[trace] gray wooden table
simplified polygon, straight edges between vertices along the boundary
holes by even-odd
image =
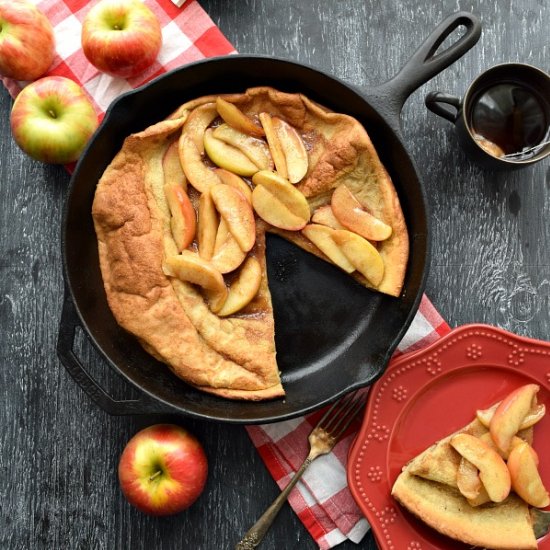
[[[116,475],[117,460],[127,440],[140,428],[158,421],[159,417],[111,417],[94,406],[63,369],[54,352],[63,290],[60,244],[61,218],[69,177],[63,168],[42,165],[24,156],[11,139],[8,120],[12,100],[3,88],[0,92],[0,207],[0,475],[0,549],[229,549],[279,492],[242,427],[165,417],[160,420],[178,420],[202,439],[210,460],[210,474],[205,492],[192,508],[175,518],[151,519],[130,508],[120,493]],[[440,89],[461,95],[477,73],[499,62],[522,61],[550,70],[550,4],[541,0],[443,0],[439,2],[420,0],[336,0],[321,2],[313,0],[202,0],[205,9],[239,51],[287,57],[323,69],[361,88],[380,83],[394,75],[416,46],[447,15],[460,9],[473,11],[482,18],[483,32],[479,43],[467,55],[411,96],[402,113],[403,133],[425,183],[431,209],[433,253],[426,293],[453,327],[468,322],[486,322],[535,338],[550,339],[550,166],[548,161],[513,173],[486,172],[471,164],[458,148],[451,125],[426,111],[423,101],[428,90]],[[312,549],[317,547],[287,505],[261,547],[267,549]],[[108,370],[85,339],[81,337],[78,352],[114,397],[129,397],[132,391]],[[377,546],[368,536],[361,547],[373,549]],[[340,548],[356,547],[348,542]]]

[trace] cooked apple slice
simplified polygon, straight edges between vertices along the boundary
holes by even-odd
[[[285,155],[278,137],[273,126],[273,121],[271,115],[263,111],[259,116],[260,121],[265,132],[265,135],[277,173],[282,177],[286,179],[288,178],[288,174]]]
[[[378,241],[383,241],[390,237],[392,232],[392,228],[366,211],[357,199],[345,185],[339,185],[333,192],[331,200],[331,207],[334,214],[338,221],[348,229],[369,240]]]
[[[170,224],[173,237],[179,252],[188,247],[194,239],[196,228],[196,215],[192,204],[183,186],[177,183],[164,184],[164,191],[171,215]]]
[[[316,209],[313,214],[311,220],[312,222],[330,227],[334,229],[346,229],[336,218],[334,214],[330,205],[326,205]]]
[[[179,151],[182,167],[187,178],[193,187],[198,191],[203,193],[210,187],[221,183],[221,181],[212,169],[206,166],[203,161],[202,156],[192,138],[183,132],[179,141]]]
[[[333,262],[347,273],[352,273],[355,269],[354,265],[350,262],[337,244],[333,241],[332,236],[334,229],[326,226],[315,224],[309,224],[302,229],[302,233],[307,238]]]
[[[460,433],[451,438],[450,443],[453,448],[463,457],[473,464],[479,471],[480,478],[489,496],[493,502],[502,502],[509,494],[511,487],[511,483],[510,474],[504,461],[499,454],[488,445],[478,438],[466,433]]]
[[[259,138],[263,137],[265,134],[263,128],[254,123],[252,119],[245,114],[235,105],[220,97],[216,98],[216,106],[219,116],[230,126],[246,134]]]
[[[254,245],[256,237],[256,232],[254,214],[252,207],[243,193],[237,189],[224,184],[220,184],[211,188],[210,192],[215,205],[222,218],[226,221],[228,228],[243,251],[248,252]]]
[[[252,203],[252,191],[248,184],[239,176],[222,168],[215,169],[215,171],[218,176],[223,183],[239,190],[243,193],[249,202]]]
[[[462,456],[457,471],[457,486],[461,494],[469,500],[475,500],[479,495],[482,487],[482,483],[479,475],[479,471],[476,466]]]
[[[265,221],[275,227],[290,231],[296,231],[300,230],[307,224],[307,220],[296,215],[291,212],[288,207],[276,198],[263,186],[257,186],[253,191],[252,196],[253,206],[256,213]]]
[[[211,161],[218,166],[226,169],[236,174],[244,176],[251,176],[258,171],[258,167],[245,155],[238,149],[214,137],[212,129],[208,129],[204,134],[204,147],[207,154]]]
[[[545,404],[535,404],[527,414],[521,424],[519,429],[522,430],[533,426],[541,420],[545,415]],[[481,409],[476,411],[476,415],[478,419],[484,426],[488,428],[495,411],[500,403],[499,402],[486,409]]]
[[[484,486],[482,485],[480,489],[479,493],[475,498],[471,499],[467,499],[468,503],[473,507],[481,506],[482,505],[487,503],[492,502]]]
[[[236,280],[230,286],[227,299],[218,314],[220,316],[227,316],[239,311],[249,304],[256,295],[260,287],[262,278],[262,273],[260,264],[257,259],[252,256],[250,256],[243,265]]]
[[[215,103],[206,103],[192,110],[187,119],[184,125],[182,133],[190,137],[193,141],[201,156],[204,151],[203,137],[206,130],[210,124],[214,121],[218,114]]]
[[[376,288],[381,282],[384,275],[384,263],[377,249],[368,241],[362,237],[348,230],[334,230],[332,238],[355,268]]]
[[[545,507],[550,505],[550,496],[543,483],[538,470],[538,458],[528,443],[522,442],[511,450],[508,460],[508,468],[510,473],[513,490],[526,502],[535,507]]]
[[[496,446],[489,431],[480,436],[480,439],[486,443],[497,452],[504,460],[508,460],[509,452],[504,452]],[[517,436],[514,436],[511,441],[510,450],[522,443],[526,441]]]
[[[225,220],[222,218],[219,225],[214,249],[214,253],[211,259],[212,265],[223,274],[229,273],[235,270],[242,264],[246,257],[246,252],[243,251],[229,229]]]
[[[218,214],[209,190],[200,195],[198,210],[198,241],[199,255],[206,260],[210,260],[213,254],[219,222]]]
[[[202,287],[207,295],[210,308],[215,314],[221,309],[225,302],[228,292],[223,278],[220,272],[213,268],[210,262],[203,259],[197,254],[189,250],[183,250],[180,255],[171,256],[165,259],[163,266],[165,274]]]
[[[285,159],[287,178],[291,183],[295,184],[302,180],[306,174],[308,169],[308,155],[303,141],[296,129],[285,121],[277,117],[272,117],[272,126],[277,138]]]
[[[248,135],[237,130],[226,124],[223,124],[214,129],[212,136],[234,147],[249,158],[259,169],[273,169],[273,163],[269,149],[265,141]]]
[[[254,209],[260,217],[275,227],[288,230],[300,230],[308,223],[310,216],[309,205],[304,195],[285,179],[275,172],[264,170],[256,173],[252,179],[256,186],[252,195]]]
[[[164,180],[165,184],[171,184],[176,183],[182,185],[185,191],[187,187],[187,180],[184,174],[179,155],[178,140],[175,140],[167,149],[164,155],[162,163],[164,176]]]
[[[489,428],[493,440],[499,449],[506,453],[509,451],[512,438],[519,430],[525,418],[531,409],[536,395],[540,387],[536,384],[527,384],[518,388],[506,396],[500,403],[494,412]]]

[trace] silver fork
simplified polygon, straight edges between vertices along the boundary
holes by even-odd
[[[325,413],[310,433],[308,439],[310,448],[309,453],[301,466],[287,485],[276,499],[245,535],[241,541],[236,545],[235,550],[252,550],[260,544],[291,491],[311,463],[318,457],[331,451],[354,419],[363,408],[365,401],[365,394],[355,392],[346,396],[332,405]]]

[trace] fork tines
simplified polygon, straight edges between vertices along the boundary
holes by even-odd
[[[317,424],[315,428],[321,428],[335,439],[339,439],[362,409],[365,403],[365,397],[362,391],[348,394],[338,401],[335,402],[325,413]]]

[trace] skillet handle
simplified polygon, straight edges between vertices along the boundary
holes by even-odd
[[[115,400],[104,390],[85,368],[73,351],[75,334],[75,329],[82,325],[69,292],[66,288],[58,336],[57,355],[68,372],[85,393],[103,410],[112,415],[151,414],[174,413],[175,411],[162,403],[143,394],[140,399],[130,400]]]
[[[402,68],[397,75],[373,90],[374,95],[378,97],[381,103],[386,105],[384,110],[389,110],[389,115],[398,121],[401,110],[406,100],[412,92],[438,74],[457,60],[476,44],[481,34],[481,21],[474,15],[467,12],[458,12],[443,20],[414,53]],[[460,38],[442,51],[436,53],[439,47],[451,33],[461,26],[465,26],[466,31]]]

